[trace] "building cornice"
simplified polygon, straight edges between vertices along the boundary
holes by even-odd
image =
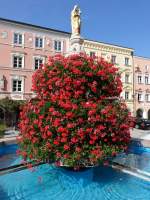
[[[109,52],[119,54],[124,54],[130,56],[133,54],[134,50],[130,48],[123,47],[115,45],[108,44],[100,42],[89,40],[84,40],[84,47],[87,48],[92,48],[93,50],[97,50]]]
[[[124,85],[123,87],[124,91],[125,89],[128,90],[133,90],[133,87],[132,87],[128,85]]]
[[[32,69],[21,68],[15,69],[10,66],[11,67],[0,66],[0,71],[5,70],[7,71],[8,69],[10,72],[10,69],[12,73],[12,71],[15,72],[21,72],[19,71],[24,72],[30,72],[34,73],[36,71]],[[1,71],[1,73],[2,73],[2,72]]]

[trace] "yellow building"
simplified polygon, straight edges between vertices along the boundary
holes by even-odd
[[[121,72],[121,78],[123,85],[123,91],[121,94],[127,105],[132,114],[134,114],[134,109],[133,102],[134,104],[133,86],[133,62],[133,51],[135,51],[131,48],[128,48],[120,46],[109,44],[96,41],[88,40],[85,39],[84,42],[84,48],[85,52],[91,56],[98,56],[102,57],[109,62],[111,62],[116,66],[118,67],[120,72]]]

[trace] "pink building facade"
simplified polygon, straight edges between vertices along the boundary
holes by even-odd
[[[134,98],[134,108],[136,112],[136,116],[138,117],[150,119],[150,58],[147,58],[134,56]]]
[[[31,91],[32,85],[32,76],[35,70],[39,68],[40,64],[44,63],[48,58],[49,55],[53,55],[59,53],[64,54],[64,55],[68,52],[70,35],[69,33],[41,27],[23,23],[15,22],[10,20],[0,19],[0,98],[8,97],[12,99],[19,100],[23,100],[31,98],[35,94]]]
[[[14,21],[0,18],[0,99],[7,97],[16,100],[24,100],[29,99],[35,96],[31,89],[32,87],[32,76],[36,69],[43,63],[47,60],[49,55],[60,54],[67,55],[69,51],[70,43],[70,38],[71,34],[67,32],[52,29],[29,24]],[[125,100],[128,96],[127,101],[132,105],[128,108],[133,107],[132,112],[134,116],[138,115],[144,118],[150,118],[150,59],[138,57],[132,55],[128,55],[128,59],[133,60],[132,64],[127,66],[123,64],[124,60],[127,56],[128,51],[132,52],[134,50],[124,47],[120,47],[113,45],[106,44],[97,42],[96,46],[93,45],[96,44],[89,40],[88,49],[84,40],[84,48],[87,54],[91,55],[92,51],[89,47],[98,48],[94,51],[99,51],[99,54],[106,50],[105,54],[109,53],[116,56],[117,54],[121,69],[125,72],[125,78],[123,79],[123,83],[126,86],[124,90],[125,96]],[[129,99],[134,98],[134,102]],[[131,95],[128,94],[131,89]],[[128,70],[130,66],[131,70]]]

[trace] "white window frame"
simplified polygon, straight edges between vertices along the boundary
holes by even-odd
[[[145,75],[145,84],[148,85],[149,83],[149,76],[147,75]],[[147,77],[147,81],[146,83],[146,79]]]
[[[130,83],[130,75],[127,73],[125,73],[125,83]],[[128,77],[127,80],[126,82],[126,77]]]
[[[62,52],[63,50],[63,41],[59,39],[55,39],[53,43],[53,47],[55,52]],[[55,49],[55,42],[58,42],[56,43],[60,42],[61,46],[61,47],[60,51],[57,47],[57,49]],[[58,43],[57,46],[58,48]]]
[[[13,42],[12,42],[14,46],[18,46],[23,47],[24,45],[24,33],[16,31],[14,31],[13,34]],[[21,44],[17,43],[14,42],[15,33],[16,34],[22,35],[22,43]],[[19,39],[18,38],[18,40],[19,40]]]
[[[125,58],[124,62],[125,66],[129,66],[129,61],[130,61],[129,57],[125,57]],[[125,61],[128,60],[128,62]]]
[[[6,31],[2,31],[1,34],[1,38],[4,39],[8,38],[8,32]]]
[[[116,63],[117,59],[117,56],[115,55],[111,55],[111,62],[112,64],[116,64],[117,62]],[[115,60],[112,59],[115,58]]]
[[[25,58],[24,54],[20,53],[12,53],[11,56],[11,65],[13,69],[23,69],[25,65]],[[14,56],[21,57],[22,57],[22,67],[14,67]]]
[[[33,56],[33,70],[38,70],[36,69],[35,68],[35,59],[42,59],[43,61],[42,65],[43,64],[45,63],[45,57],[43,56]],[[38,68],[39,70],[39,67]]]
[[[138,84],[142,84],[142,75],[138,74],[140,75],[137,75],[137,82]],[[138,80],[140,80],[139,77],[141,77],[141,81]]]
[[[94,58],[96,56],[96,52],[94,51],[90,51],[90,53],[89,53],[91,58]]]
[[[125,91],[125,98],[123,99],[128,100],[130,99],[130,92],[129,91]],[[129,95],[126,95],[127,94]],[[126,98],[127,97],[129,98]]]
[[[138,93],[137,96],[138,102],[142,102],[143,100],[143,94],[142,93]],[[140,94],[140,99],[139,97]]]
[[[35,35],[34,44],[34,48],[39,49],[43,49],[45,45],[44,46],[45,41],[43,36],[37,35]],[[36,38],[41,39],[42,39],[42,47],[38,46],[36,46]],[[40,44],[40,42],[37,43]]]
[[[24,78],[21,76],[19,76],[15,75],[17,76],[12,76],[11,83],[11,89],[12,93],[23,93],[24,91]],[[21,91],[20,91],[16,90],[18,91],[13,91],[13,81],[21,81]]]

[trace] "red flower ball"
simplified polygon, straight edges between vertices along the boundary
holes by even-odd
[[[20,153],[25,159],[42,160],[48,160],[69,165],[74,167],[92,164],[96,164],[100,162],[117,153],[125,150],[130,140],[130,133],[129,129],[132,121],[126,105],[119,99],[122,90],[122,86],[118,70],[112,64],[107,62],[100,58],[96,59],[91,58],[86,55],[73,55],[68,57],[58,56],[50,57],[48,63],[42,66],[33,76],[33,90],[37,95],[36,99],[32,99],[24,106],[20,115]]]

